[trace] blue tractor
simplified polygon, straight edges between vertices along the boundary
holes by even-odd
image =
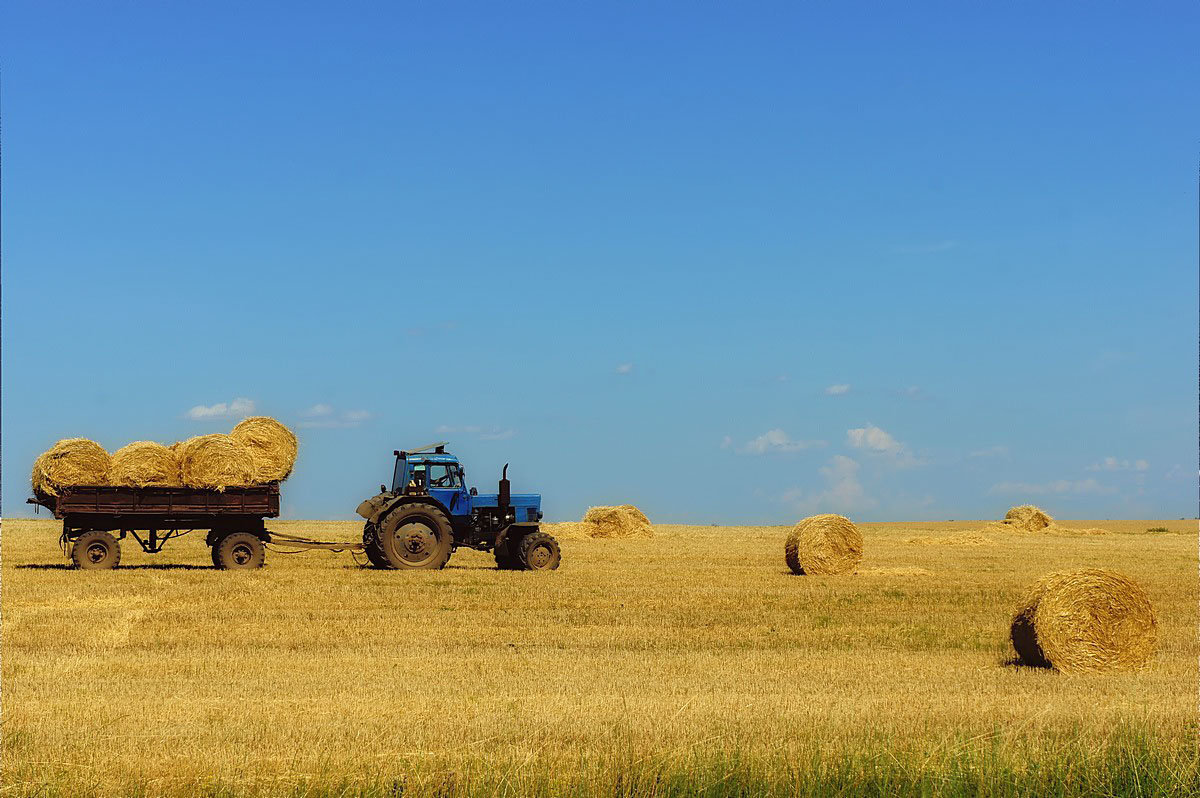
[[[395,465],[391,488],[381,484],[379,494],[362,502],[356,510],[366,521],[362,540],[369,560],[375,567],[395,569],[442,569],[455,549],[462,546],[493,552],[499,568],[513,570],[553,570],[559,566],[561,557],[558,541],[540,529],[541,511],[539,494],[512,494],[505,464],[496,494],[481,494],[474,488],[467,489],[464,470],[457,457],[445,451],[445,441],[406,451],[395,450]]]

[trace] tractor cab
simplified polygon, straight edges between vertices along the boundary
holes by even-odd
[[[392,494],[413,496],[427,495],[437,500],[454,517],[469,516],[471,512],[471,493],[466,490],[465,473],[456,456],[445,452],[445,442],[420,448],[414,452],[394,451],[396,459],[391,489]]]

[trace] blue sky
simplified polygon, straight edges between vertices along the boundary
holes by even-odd
[[[515,490],[541,491],[549,519],[575,519],[591,504],[633,502],[661,522],[786,523],[813,512],[842,512],[862,520],[996,518],[1014,503],[1035,502],[1061,518],[1194,517],[1197,504],[1197,132],[1200,128],[1200,11],[1195,4],[1006,4],[987,10],[955,4],[416,4],[8,3],[0,25],[3,131],[3,514],[24,516],[31,459],[61,436],[89,436],[108,446],[227,430],[242,413],[267,413],[297,427],[302,449],[283,501],[289,518],[344,518],[390,474],[391,449],[448,438],[474,484],[490,488],[507,461]]]

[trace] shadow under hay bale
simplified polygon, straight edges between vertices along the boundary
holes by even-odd
[[[179,450],[181,482],[189,487],[215,489],[222,492],[226,487],[254,484],[254,460],[248,448],[225,434],[211,434],[190,439],[182,443]]]
[[[588,509],[580,523],[583,532],[590,538],[629,539],[654,537],[653,528],[647,516],[632,504],[618,506],[596,506]]]
[[[1052,667],[1064,673],[1100,672],[1141,668],[1152,658],[1157,642],[1157,623],[1153,608],[1144,590],[1132,580],[1114,571],[1099,568],[1050,573],[1034,584],[1017,610],[1010,625],[1010,638],[1021,664],[1039,667]]]
[[[230,433],[230,437],[247,448],[253,462],[252,480],[257,483],[285,480],[290,474],[297,458],[298,444],[295,434],[285,425],[269,417],[249,417],[238,423]]]
[[[793,573],[800,575],[844,574],[853,571],[861,560],[863,552],[863,542],[861,534],[855,525],[846,517],[834,514],[822,514],[803,519],[795,525],[789,534],[785,544],[785,561]]]
[[[32,488],[36,494],[44,496],[57,496],[62,488],[74,485],[103,485],[107,483],[107,476],[111,458],[101,445],[86,438],[62,439],[35,460],[31,476]]]
[[[118,450],[112,455],[108,471],[108,483],[114,485],[138,487],[153,486],[176,486],[181,484],[179,457],[171,448],[158,443],[146,441],[138,441],[127,445]]]

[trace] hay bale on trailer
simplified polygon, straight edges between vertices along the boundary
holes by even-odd
[[[253,461],[253,482],[260,483],[284,480],[290,475],[297,457],[298,443],[296,436],[287,426],[269,417],[249,417],[238,423],[231,432],[230,437],[247,448]]]
[[[1157,642],[1157,620],[1147,594],[1136,582],[1117,572],[1103,569],[1082,569],[1048,574],[1033,585],[1014,615],[1010,629],[1011,640],[1021,662],[1030,665],[1055,668],[1065,673],[1099,672],[1140,668],[1152,658]]]
[[[785,542],[785,559],[788,566],[794,573],[804,575],[841,574],[854,571],[863,556],[863,536],[849,518],[834,514],[822,514],[803,519],[794,526]]]
[[[176,486],[181,484],[179,457],[172,448],[155,442],[145,441],[138,441],[129,444],[116,451],[111,457],[108,473],[108,484],[135,487],[158,486]]]
[[[215,489],[222,492],[226,487],[254,484],[255,463],[250,449],[226,434],[212,434],[192,438],[182,443],[179,450],[181,482],[188,487]]]
[[[585,534],[592,538],[612,538],[616,539],[649,538],[654,536],[653,528],[647,516],[634,505],[621,505],[619,506],[595,506],[588,509],[582,519],[581,525]]]
[[[110,459],[108,453],[97,443],[85,438],[70,438],[61,440],[35,460],[31,476],[31,482],[35,494],[57,496],[62,488],[74,485],[106,485]]]

